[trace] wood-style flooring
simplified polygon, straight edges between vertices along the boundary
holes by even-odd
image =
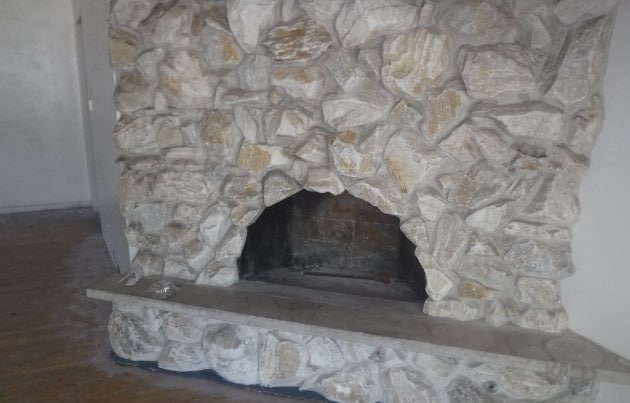
[[[296,402],[297,400],[250,391],[205,380],[151,372],[144,369],[115,365],[112,360],[106,332],[106,324],[111,308],[109,303],[86,299],[85,288],[112,273],[113,269],[100,232],[96,215],[88,208],[43,212],[0,215],[0,402],[216,402],[220,403],[245,402]]]

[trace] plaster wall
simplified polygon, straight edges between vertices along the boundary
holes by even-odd
[[[621,0],[613,33],[604,85],[605,117],[603,130],[593,150],[590,169],[583,180],[580,192],[581,216],[574,230],[573,255],[577,274],[562,282],[563,299],[569,315],[571,329],[630,359],[630,317],[627,312],[630,305],[630,294],[627,289],[630,282],[630,213],[628,201],[630,197],[630,159],[628,155],[630,148],[630,137],[628,133],[628,106],[630,90],[630,75],[627,67],[630,63],[628,48],[630,41],[630,2]],[[602,384],[599,402],[626,402],[630,393],[630,386]]]
[[[76,51],[71,1],[66,0],[5,0],[0,3],[0,84],[1,91],[0,104],[0,213],[6,212],[86,205],[90,204],[90,188],[85,143],[81,118]]]

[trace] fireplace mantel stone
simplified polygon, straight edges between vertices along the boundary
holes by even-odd
[[[179,289],[189,291],[222,286],[227,293],[240,287],[237,264],[250,226],[266,208],[302,190],[338,195],[345,191],[400,219],[401,229],[413,244],[427,280],[424,314],[466,322],[486,321],[499,334],[509,326],[566,335],[569,320],[561,301],[560,281],[574,273],[571,257],[572,228],[579,216],[578,189],[603,121],[602,81],[617,1],[415,0],[171,0],[115,0],[112,5],[110,58],[118,76],[114,99],[121,116],[113,134],[124,167],[120,182],[120,200],[135,278],[160,276],[196,283]],[[155,342],[169,339],[156,324],[174,307],[149,308],[145,298],[140,305],[116,303],[110,324],[113,340],[139,332]],[[400,370],[379,375],[379,398],[397,402],[385,389],[419,387],[411,373],[427,371],[411,364]],[[274,334],[259,346],[265,354],[277,347],[303,364],[304,333]],[[320,377],[312,390],[345,378],[346,383],[375,378],[378,366],[367,364]],[[183,345],[173,338],[166,350],[132,358],[162,360],[163,353],[175,360],[202,357],[203,344]],[[450,401],[481,393],[482,385],[467,381],[475,372],[449,389],[446,378],[434,379],[436,394],[451,390]],[[295,367],[293,385],[303,387],[310,365]],[[241,350],[214,354],[252,354],[257,347],[244,342]],[[269,334],[264,325],[244,330],[262,339]],[[266,376],[252,370],[246,375],[265,383]],[[203,330],[221,344],[224,333]],[[544,382],[532,375],[531,384]],[[357,402],[376,397],[363,395]]]

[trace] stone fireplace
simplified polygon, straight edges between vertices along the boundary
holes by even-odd
[[[89,291],[92,296],[115,302],[108,329],[115,354],[134,361],[156,361],[161,368],[176,371],[212,370],[234,383],[296,387],[317,392],[331,400],[352,402],[589,401],[594,399],[601,374],[626,373],[630,370],[613,355],[567,330],[568,318],[561,301],[559,281],[571,275],[571,228],[579,216],[578,187],[603,119],[601,85],[616,1],[560,0],[513,1],[293,0],[118,0],[112,4],[111,61],[119,80],[114,98],[121,116],[113,134],[125,168],[120,181],[120,197],[133,263],[132,277],[110,279]],[[146,288],[162,277],[178,285],[172,297],[164,301],[151,299]],[[463,334],[478,340],[454,340],[452,333]]]

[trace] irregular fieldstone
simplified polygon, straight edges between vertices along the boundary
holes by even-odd
[[[343,132],[337,133],[329,147],[329,152],[332,164],[337,171],[342,175],[357,178],[366,178],[374,175],[377,169],[377,162],[369,155],[361,151],[358,146],[359,134],[353,131],[348,130]]]
[[[422,249],[428,249],[429,245],[429,241],[428,237],[426,223],[421,217],[417,216],[406,220],[400,225],[400,229],[411,242]]]
[[[261,197],[262,195],[262,186],[259,180],[249,175],[244,176],[238,175],[228,175],[225,180],[222,190],[223,196],[229,199],[231,199],[239,203],[245,203]]]
[[[110,49],[109,47],[111,65],[115,69],[124,69],[133,68],[141,49],[141,41],[137,34],[132,30],[121,27],[112,27],[109,32],[110,40]]]
[[[375,176],[347,187],[348,192],[352,195],[366,201],[376,207],[384,213],[400,216],[406,214],[406,208],[401,202],[402,196],[399,190],[391,184],[391,180],[379,176]]]
[[[339,347],[335,342],[335,341],[329,338],[318,337],[316,336],[311,339],[305,346],[309,355],[309,365],[316,368],[339,368],[346,364]]]
[[[108,329],[111,347],[117,355],[126,359],[144,361],[157,361],[161,354],[165,343],[163,339],[146,320],[135,315],[131,314],[115,311],[109,316]]]
[[[327,23],[332,23],[332,21],[339,11],[345,0],[331,0],[324,2],[317,0],[298,0],[299,7],[306,11],[310,17],[320,22]]]
[[[280,12],[278,0],[234,0],[226,3],[229,26],[241,47],[245,52],[250,53],[256,49],[261,31],[271,27],[278,18]]]
[[[291,160],[284,152],[282,147],[262,144],[257,144],[243,143],[241,147],[237,160],[238,164],[254,175],[260,175],[272,168],[289,164]]]
[[[573,265],[571,264],[570,249],[568,245],[562,246],[550,246],[535,242],[531,240],[514,242],[508,245],[507,250],[504,255],[505,262],[511,267],[515,273],[538,277],[554,279],[560,279],[570,276],[574,271]]]
[[[229,287],[239,280],[238,269],[235,262],[229,262],[224,264],[217,262],[213,262],[201,271],[194,284],[222,287]]]
[[[560,294],[560,287],[557,281],[545,279],[541,279],[526,277],[521,277],[517,279],[517,285],[520,295],[520,300],[521,302],[535,306],[547,308],[555,308],[560,307],[561,303]]]
[[[595,2],[587,0],[560,0],[553,10],[555,14],[562,23],[568,26],[585,17],[595,17],[607,14],[618,4],[619,0],[602,0]]]
[[[418,191],[416,194],[416,206],[420,209],[420,213],[423,218],[430,221],[436,221],[445,209],[445,202],[435,189],[424,189]]]
[[[278,26],[272,29],[262,43],[269,52],[275,62],[286,62],[307,61],[316,58],[329,48],[331,44],[331,37],[326,28],[314,21],[309,19],[302,19],[290,23]]]
[[[465,280],[460,283],[458,291],[458,297],[463,299],[484,300],[490,300],[494,299],[498,292],[485,287],[473,281]]]
[[[263,135],[264,131],[262,128],[263,126],[263,109],[255,106],[247,105],[236,105],[234,108],[234,123],[237,125],[246,141],[253,143],[261,142],[264,141]]]
[[[611,21],[607,16],[589,21],[578,27],[569,35],[562,53],[563,57],[559,67],[556,79],[548,93],[557,98],[566,105],[573,105],[585,100],[597,90],[605,68],[607,52],[606,42],[609,36]]]
[[[278,172],[273,172],[264,179],[264,203],[267,208],[295,194],[301,190],[302,186],[295,180],[287,176],[286,174]]]
[[[467,250],[467,254],[477,256],[485,256],[496,257],[500,255],[497,248],[493,241],[486,237],[478,233],[473,233],[470,238],[470,243]]]
[[[294,98],[303,98],[309,100],[317,99],[321,96],[325,83],[325,77],[322,71],[316,67],[288,67],[277,69],[271,74],[271,84],[284,90],[290,96]]]
[[[506,391],[517,397],[542,400],[549,399],[557,395],[563,391],[565,387],[562,381],[562,377],[554,376],[550,374],[542,373],[524,369],[505,367],[497,370],[498,374],[497,381]]]
[[[526,137],[557,142],[563,138],[565,133],[565,126],[562,110],[547,104],[539,102],[534,102],[530,103],[500,107],[482,107],[477,109],[472,113],[476,116],[487,116],[495,119],[504,125],[508,133],[514,136]]]
[[[465,174],[461,176],[455,188],[450,194],[448,200],[457,206],[471,208],[475,208],[494,201],[499,198],[506,189],[510,183],[507,177],[500,172],[482,163],[480,163],[471,167]]]
[[[215,3],[203,3],[201,9],[201,13],[200,13],[203,18],[206,25],[213,28],[226,32],[230,32],[229,22],[227,16],[227,9],[225,3],[221,2]]]
[[[214,256],[215,248],[208,245],[204,242],[198,241],[186,246],[184,250],[184,255],[186,259],[186,264],[196,273],[198,273],[205,268],[210,262]],[[195,279],[199,276],[196,274]]]
[[[215,259],[222,262],[236,260],[241,254],[245,243],[247,232],[243,228],[236,226],[232,226],[223,237],[216,248]],[[229,272],[228,267],[234,267],[227,264],[222,265],[227,268],[224,270],[226,274]]]
[[[423,312],[427,314],[427,315],[454,319],[462,321],[467,321],[481,319],[484,315],[484,310],[473,301],[469,302],[459,301],[432,301],[428,300],[424,302]]]
[[[438,144],[438,147],[461,162],[474,162],[479,160],[482,155],[474,139],[478,128],[467,122],[457,128],[447,137]]]
[[[236,158],[242,138],[242,136],[234,122],[232,115],[226,112],[213,110],[205,113],[199,122],[200,132],[199,136],[201,141],[211,158],[217,160],[226,160],[230,162],[235,162]]]
[[[383,62],[382,51],[379,47],[373,48],[367,48],[359,50],[358,61],[363,68],[370,76],[373,79],[380,81]]]
[[[412,129],[417,127],[418,123],[422,118],[422,114],[405,100],[402,100],[392,108],[389,115],[389,119],[395,122],[399,127]]]
[[[210,368],[206,360],[201,344],[188,344],[170,341],[166,346],[158,362],[159,367],[166,370],[181,372],[193,371],[197,371]]]
[[[278,113],[273,126],[274,126],[273,133],[276,136],[282,136],[290,138],[303,138],[308,134],[309,130],[314,123],[311,117],[298,109],[283,109]]]
[[[314,136],[310,136],[308,140],[295,152],[295,156],[305,161],[310,162],[321,165],[325,165],[328,161],[328,155],[327,148],[328,148],[326,140],[323,136],[315,135]]]
[[[450,268],[455,266],[466,246],[470,233],[470,231],[461,218],[457,215],[448,213],[443,215],[438,222],[436,233],[436,240],[433,255],[437,261]]]
[[[321,377],[317,382],[319,384],[318,391],[327,398],[334,401],[341,401],[351,403],[361,403],[371,401],[372,390],[375,386],[375,375],[372,366],[366,363],[349,366],[335,373]]]
[[[479,128],[474,131],[474,136],[479,149],[488,161],[504,165],[509,163],[516,158],[517,154],[512,148],[502,137],[496,130],[485,128]]]
[[[514,42],[518,34],[518,26],[511,12],[505,5],[498,7],[487,1],[477,0],[471,1],[461,1],[455,4],[452,9],[452,14],[449,23],[450,27],[467,43],[475,45],[480,45],[493,44],[501,42]]]
[[[265,207],[261,199],[258,203],[254,203],[242,204],[234,208],[231,213],[231,218],[235,226],[246,227],[250,225],[255,222],[262,212]]]
[[[136,62],[139,69],[144,76],[153,81],[159,81],[159,73],[158,69],[159,65],[163,59],[165,54],[164,50],[160,48],[145,51],[138,56]]]
[[[191,24],[190,6],[188,2],[180,0],[180,1],[159,4],[153,9],[151,14],[141,24],[147,27],[152,27],[151,39],[157,45],[169,45],[175,47],[181,47],[189,45],[190,41],[189,35]]]
[[[233,36],[227,33],[210,27],[205,27],[201,33],[200,45],[206,62],[211,69],[234,68],[239,64],[243,57],[243,53]]]
[[[568,317],[566,313],[563,309],[555,310],[549,310],[542,308],[530,308],[517,320],[516,324],[521,327],[528,329],[534,329],[552,333],[563,333],[568,327]]]
[[[363,83],[368,79],[367,73],[360,67],[357,61],[350,53],[342,50],[342,51],[331,52],[330,54],[324,63],[328,70],[344,92],[349,93]]]
[[[152,193],[152,197],[157,200],[168,201],[185,201],[189,203],[202,203],[208,201],[213,188],[205,174],[197,172],[177,172],[167,171],[157,175]]]
[[[603,108],[600,96],[593,96],[585,106],[576,113],[572,120],[574,127],[573,133],[569,140],[568,146],[575,153],[587,155],[589,154],[598,135],[601,130],[603,123]]]
[[[386,40],[383,46],[383,60],[382,79],[386,87],[398,95],[418,98],[426,89],[440,86],[447,75],[450,63],[450,43],[447,34],[421,27]]]
[[[466,111],[468,102],[468,98],[465,91],[449,88],[440,92],[434,93],[428,97],[426,107],[426,114],[427,118],[424,127],[424,133],[427,139],[432,142],[448,129],[451,128],[466,118]]]
[[[502,326],[509,322],[509,320],[505,306],[498,301],[494,300],[488,302],[485,313],[484,320],[491,325],[496,327]]]
[[[552,42],[552,38],[547,29],[542,21],[537,15],[533,14],[527,14],[522,17],[524,23],[528,25],[529,29],[529,41],[532,48],[537,49],[544,49],[548,47]]]
[[[359,126],[368,125],[384,119],[393,105],[394,99],[384,90],[373,83],[368,83],[358,88],[351,94],[340,94],[327,98],[322,104],[322,109],[324,120],[326,123],[338,130],[344,130]]]
[[[446,393],[449,399],[449,403],[499,403],[505,401],[505,396],[493,396],[489,394],[482,388],[467,378],[460,376],[449,383],[446,389]]]
[[[271,58],[257,53],[253,53],[246,56],[242,63],[238,66],[236,70],[239,80],[240,86],[245,89],[255,91],[266,90],[270,87]]]
[[[126,1],[116,1],[112,7],[112,12],[118,24],[127,26],[133,29],[138,29],[140,23],[148,17],[154,7],[160,0],[128,0]]]
[[[394,31],[403,32],[409,30],[412,26],[416,16],[417,8],[398,0],[364,0],[360,1],[352,1],[346,2],[340,11],[335,22],[335,27],[338,33],[342,46],[349,47],[360,45],[377,37]]]
[[[505,234],[521,237],[531,238],[549,241],[564,242],[570,242],[571,238],[571,231],[567,228],[557,226],[549,224],[532,223],[520,221],[512,221],[505,226],[504,230]]]
[[[514,208],[514,203],[510,202],[499,202],[499,203],[488,205],[474,212],[466,217],[466,222],[469,226],[489,232],[492,232],[497,230],[511,214]]]
[[[302,346],[294,342],[286,340],[279,340],[276,336],[271,333],[267,333],[263,338],[261,347],[259,353],[259,376],[260,384],[264,386],[290,386],[301,383],[308,376],[313,372],[307,367],[309,360],[308,351]]]
[[[308,170],[307,177],[304,187],[307,190],[322,193],[330,193],[334,195],[339,195],[345,190],[345,186],[338,177],[330,169],[323,167],[318,167],[316,168],[312,168]]]
[[[122,72],[118,80],[114,94],[114,98],[117,110],[124,114],[131,115],[138,111],[152,107],[153,103],[154,87],[150,82],[146,80],[138,70],[131,70],[133,71]]]
[[[493,47],[476,47],[464,46],[460,51],[458,57],[458,64],[469,96],[478,99],[487,99],[501,103],[514,102],[526,97],[532,92],[535,86],[535,57],[525,48],[516,44],[501,44]]]
[[[141,204],[134,209],[133,216],[134,221],[138,222],[142,225],[142,229],[147,233],[157,233],[169,222],[169,210],[165,203],[147,203],[145,204]]]
[[[459,272],[465,277],[476,281],[488,287],[498,290],[503,290],[511,280],[512,276],[506,272],[506,267],[497,259],[480,256],[472,256],[468,255],[463,258],[461,265],[458,268]]]
[[[384,391],[388,402],[405,403],[430,403],[436,401],[436,396],[434,391],[434,387],[425,380],[423,374],[403,368],[389,368],[382,371],[382,379]]]
[[[170,340],[182,343],[196,343],[201,342],[204,333],[204,329],[206,325],[204,321],[197,318],[177,313],[173,313],[166,318],[164,322],[164,335]]]
[[[219,203],[211,207],[207,216],[199,223],[199,231],[200,237],[208,246],[215,247],[224,236],[230,227],[230,223],[229,219],[231,210],[227,204],[223,203]]]
[[[429,149],[421,142],[417,133],[410,130],[401,130],[392,136],[387,144],[384,153],[384,160],[388,169],[402,192],[407,193],[411,191],[416,186],[433,170],[443,162],[445,158],[437,152]]]
[[[268,96],[266,91],[248,91],[240,89],[227,89],[221,93],[219,105],[224,109],[228,109],[233,106],[238,105],[255,105],[260,106],[268,104]],[[217,89],[217,100],[219,97],[219,89]]]
[[[426,278],[426,292],[432,301],[442,301],[456,284],[457,279],[453,275],[448,275],[445,271],[425,268],[424,270]],[[426,267],[426,262],[422,261],[423,267]]]
[[[538,220],[556,222],[560,224],[567,225],[574,223],[577,219],[579,215],[579,206],[576,198],[577,188],[577,180],[571,176],[560,174],[546,176],[540,188],[536,193],[532,202],[523,212],[526,217]]]
[[[208,109],[212,107],[212,103],[214,91],[210,76],[205,72],[206,68],[205,63],[199,53],[193,50],[181,50],[166,57],[160,67],[160,84],[162,89],[172,105],[177,108],[204,108]]]
[[[122,150],[124,154],[138,155],[142,155],[146,156],[159,154],[160,150],[157,140],[159,121],[154,120],[154,117],[142,117],[137,119],[121,118],[116,125],[113,135],[114,141],[117,147]]]
[[[197,273],[190,267],[186,264],[185,260],[181,256],[176,258],[166,258],[164,265],[164,277],[175,278],[186,280],[195,280],[197,277]]]
[[[231,382],[248,385],[259,384],[258,369],[259,331],[249,327],[226,324],[222,325],[209,326],[204,336],[202,345],[211,368],[221,375],[224,378]]]

